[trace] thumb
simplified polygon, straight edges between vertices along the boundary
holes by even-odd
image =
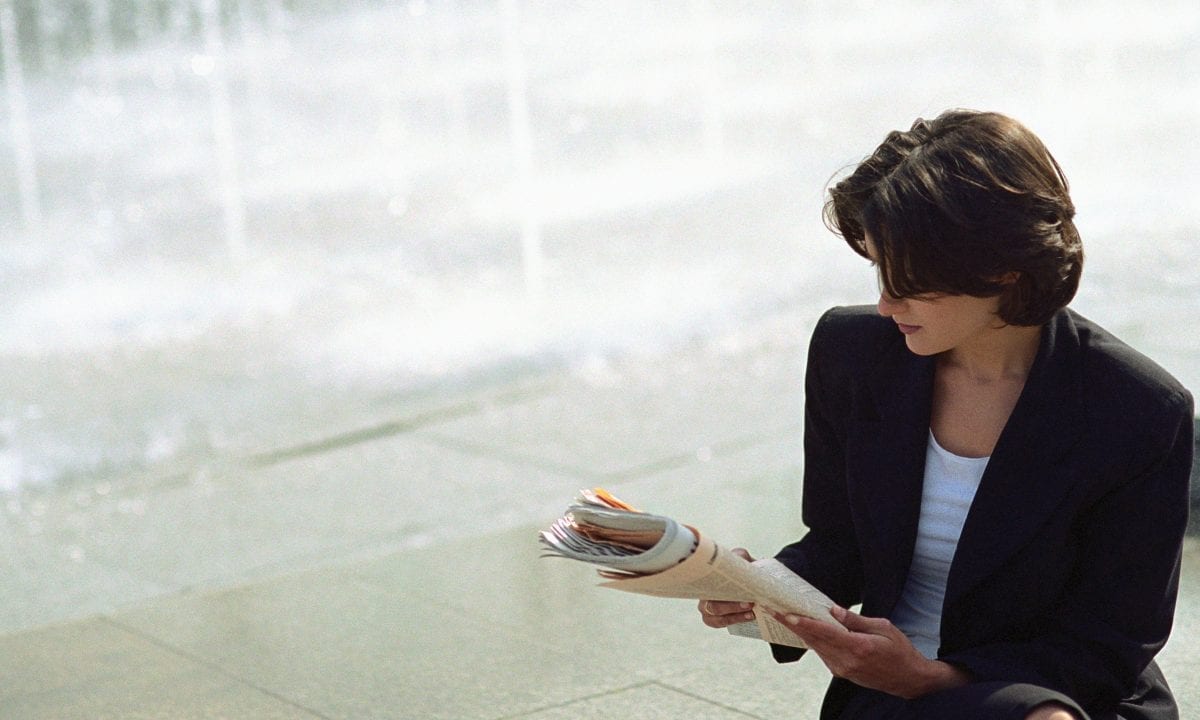
[[[885,634],[891,623],[883,618],[874,618],[866,617],[835,605],[831,610],[832,616],[847,629],[856,632],[876,634]]]
[[[731,552],[736,555],[744,559],[749,562],[753,562],[754,560],[746,549],[741,547],[732,548]]]

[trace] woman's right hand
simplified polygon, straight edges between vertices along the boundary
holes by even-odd
[[[697,604],[703,623],[709,627],[721,629],[731,625],[754,620],[753,604],[748,602],[724,601],[701,599]],[[736,548],[731,551],[749,562],[754,560],[744,548]]]

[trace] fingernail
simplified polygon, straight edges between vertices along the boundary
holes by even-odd
[[[746,609],[750,608],[750,603],[746,602],[741,602],[740,605],[741,608]]]
[[[754,614],[748,612],[743,615],[743,618],[748,621],[752,620],[755,618]]]
[[[788,614],[786,617],[787,622],[791,624],[795,624],[800,622],[800,616],[793,614]]]

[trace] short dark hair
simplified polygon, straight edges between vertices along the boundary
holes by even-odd
[[[848,175],[830,188],[823,212],[826,225],[842,237],[859,254],[868,258],[867,235],[875,246],[884,291],[898,299],[929,293],[963,294],[981,297],[1001,296],[998,315],[1008,324],[1030,326],[1043,324],[1074,297],[1082,271],[1083,250],[1064,172],[1039,138],[1022,124],[1000,113],[950,109],[931,121],[917,119],[907,132],[895,131]]]

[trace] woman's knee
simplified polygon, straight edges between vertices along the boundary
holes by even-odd
[[[1077,716],[1069,709],[1065,706],[1055,702],[1050,702],[1039,706],[1026,716],[1026,720],[1078,720]]]

